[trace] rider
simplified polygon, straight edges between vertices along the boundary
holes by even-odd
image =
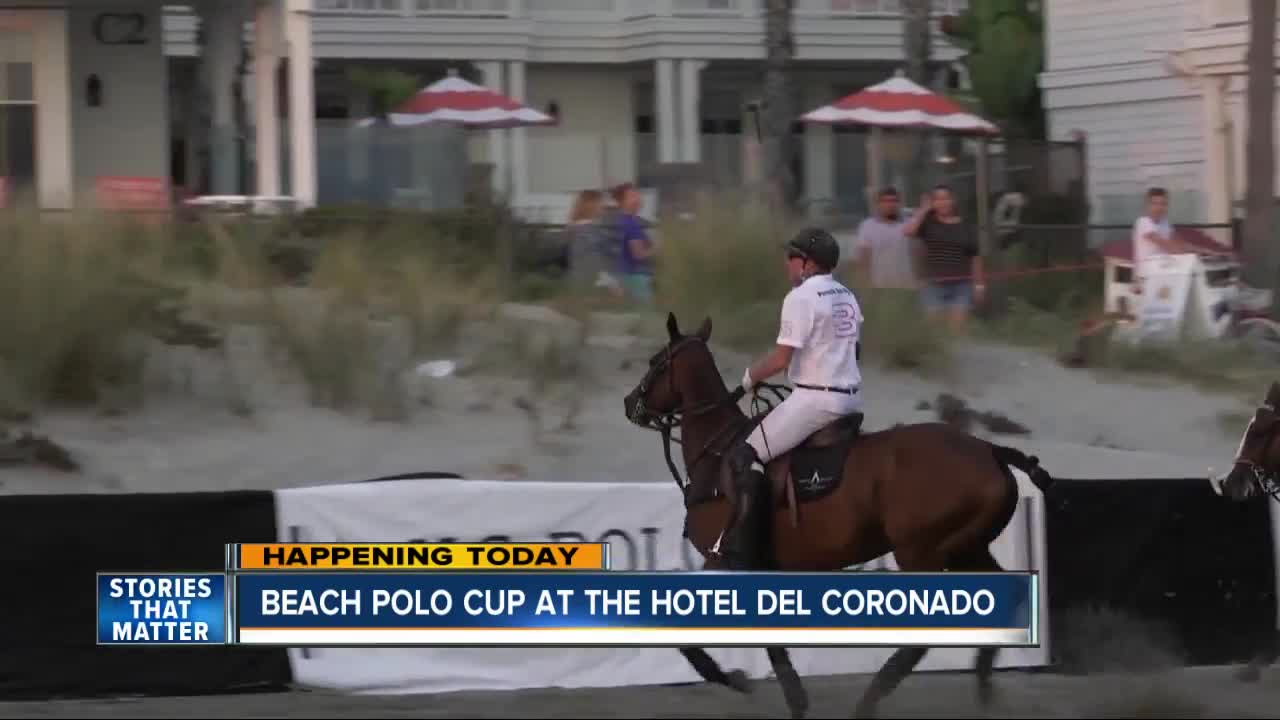
[[[741,384],[744,391],[786,369],[795,390],[766,416],[746,439],[733,448],[728,456],[736,508],[723,539],[723,556],[730,569],[760,568],[765,558],[760,557],[759,521],[767,521],[769,495],[763,465],[800,444],[815,432],[844,416],[861,412],[860,371],[858,365],[860,326],[864,318],[855,295],[831,275],[839,260],[839,245],[831,234],[819,228],[805,228],[786,244],[786,269],[793,288],[783,299],[779,333],[774,350],[746,370]]]

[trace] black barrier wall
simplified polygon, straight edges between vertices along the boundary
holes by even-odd
[[[17,585],[0,594],[0,696],[13,699],[113,695],[185,695],[284,687],[292,680],[287,651],[274,648],[125,648],[96,646],[96,573],[114,571],[219,571],[225,568],[224,544],[234,542],[277,542],[273,492],[249,492],[115,495],[0,496],[0,543],[11,549],[6,574]]]
[[[1045,499],[1052,660],[1063,670],[1104,669],[1109,665],[1225,664],[1246,661],[1277,627],[1276,569],[1268,498],[1242,504],[1216,496],[1205,479],[1060,480]]]
[[[113,648],[96,646],[96,576],[97,572],[222,570],[225,543],[278,541],[274,492],[255,492],[115,495],[0,496],[0,541],[12,549],[7,576],[13,586],[0,593],[0,696],[10,699],[120,695],[183,695],[286,688],[293,678],[287,651],[275,648]],[[1205,480],[1063,480],[1045,497],[1051,660],[1061,670],[1095,670],[1122,665],[1217,664],[1245,661],[1277,627],[1276,569],[1268,498],[1240,504],[1215,496]]]

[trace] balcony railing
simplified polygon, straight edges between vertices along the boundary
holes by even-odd
[[[588,18],[604,16],[623,18],[661,15],[687,17],[708,16],[757,16],[763,12],[763,0],[314,0],[315,12],[326,14],[458,16]],[[894,17],[901,15],[901,0],[796,0],[796,14],[802,17]],[[933,12],[938,15],[961,12],[968,7],[968,0],[932,0]]]

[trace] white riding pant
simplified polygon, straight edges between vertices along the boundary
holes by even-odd
[[[861,392],[851,395],[796,387],[787,398],[768,413],[747,438],[746,442],[753,447],[762,465],[796,447],[818,430],[847,415],[862,410]]]

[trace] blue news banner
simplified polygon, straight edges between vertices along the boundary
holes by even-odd
[[[804,573],[645,572],[433,573],[423,572],[335,573],[253,571],[230,574],[102,575],[99,579],[99,642],[106,644],[218,644],[301,646],[727,646],[981,646],[1038,647],[1038,576],[1027,572],[993,574],[876,572]]]
[[[228,577],[222,573],[99,573],[97,583],[98,609],[98,643],[126,645],[204,645],[225,644],[228,639]]]

